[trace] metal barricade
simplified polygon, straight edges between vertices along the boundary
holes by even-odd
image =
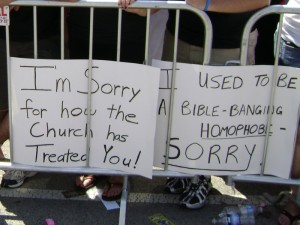
[[[174,54],[172,71],[174,78],[176,78],[176,61],[179,23],[180,17],[180,10],[188,10],[193,12],[201,18],[205,26],[205,36],[203,65],[208,65],[210,61],[210,57],[212,41],[212,26],[208,16],[202,11],[197,10],[187,5],[183,2],[177,1],[145,1],[141,0],[134,3],[131,7],[143,9],[147,9],[146,35],[145,52],[145,63],[149,64],[148,59],[149,33],[150,13],[151,9],[171,9],[176,10],[176,24],[175,33]],[[126,204],[128,192],[127,188],[128,178],[131,174],[114,170],[94,168],[90,167],[68,168],[29,166],[13,163],[13,152],[11,152],[12,162],[8,163],[0,162],[0,169],[12,170],[37,171],[43,172],[64,173],[97,174],[114,175],[124,176],[124,181],[119,218],[119,224],[125,224],[126,212]],[[97,2],[83,1],[71,3],[67,2],[43,1],[16,1],[10,5],[31,6],[34,8],[34,58],[38,59],[37,48],[37,28],[36,9],[41,6],[52,7],[61,7],[61,18],[64,18],[65,11],[65,7],[85,7],[90,9],[90,19],[89,62],[89,70],[90,72],[92,67],[93,27],[93,16],[94,8],[118,8],[117,1],[105,1]],[[282,17],[284,13],[300,13],[300,8],[291,8],[284,6],[271,6],[263,9],[254,14],[248,22],[245,28],[242,39],[241,48],[240,65],[246,65],[248,41],[248,37],[252,27],[257,20],[266,15],[273,13],[281,14],[280,24],[282,24]],[[300,180],[294,179],[286,179],[275,177],[265,176],[262,168],[261,174],[256,176],[254,175],[229,176],[229,183],[233,181],[257,182],[272,183],[277,183],[289,185],[300,185]],[[169,155],[168,149],[170,138],[170,133],[172,125],[172,111],[175,79],[172,80],[170,106],[170,112],[168,124],[168,136],[166,145],[167,149],[166,155]],[[180,173],[168,170],[167,165],[164,170],[153,170],[153,176],[159,176],[166,177],[171,176],[175,177],[192,176],[187,174]],[[122,9],[119,9],[118,30],[118,36],[117,61],[120,61],[120,42],[121,38],[120,34],[122,17]],[[64,59],[64,22],[62,19],[61,24],[61,59]],[[278,64],[278,47],[279,43],[277,40],[277,49],[276,60],[274,63],[274,76],[276,76]],[[87,109],[91,109],[91,94],[89,90]],[[6,28],[7,49],[9,49],[9,34],[8,36],[9,27]],[[91,88],[92,74],[89,72],[88,80],[89,80],[89,89]],[[9,61],[10,55],[9,51],[7,51],[8,67],[8,74],[10,74]],[[91,120],[91,116],[88,112],[87,119],[87,123],[90,127]],[[268,138],[266,138],[264,157],[265,157],[268,143]],[[89,149],[89,137],[88,135],[86,149]],[[165,166],[168,164],[168,156],[166,158]],[[272,96],[269,103],[273,104]],[[13,123],[10,118],[10,125]],[[269,116],[269,121],[271,120],[271,116]],[[11,104],[10,106],[10,114],[11,112]],[[12,91],[9,88],[9,93]],[[14,137],[11,134],[11,139]]]
[[[120,61],[120,56],[121,50],[120,45],[121,35],[122,9],[119,8],[116,1],[99,1],[95,2],[87,1],[74,2],[50,1],[15,1],[10,5],[33,7],[34,27],[34,59],[38,59],[37,17],[37,11],[38,7],[60,7],[61,18],[65,17],[65,7],[84,7],[90,9],[90,26],[89,30],[90,34],[89,43],[89,65],[88,63],[89,72],[88,76],[89,92],[87,96],[87,109],[91,109],[91,97],[92,73],[90,72],[92,67],[93,53],[93,22],[94,8],[118,8],[118,21],[117,56],[117,61]],[[131,6],[135,8],[147,9],[146,35],[145,52],[145,63],[149,65],[148,58],[149,32],[150,14],[151,9],[172,9],[176,10],[176,27],[175,32],[176,40],[174,44],[173,75],[175,76],[177,46],[179,23],[179,15],[180,10],[188,10],[194,12],[204,22],[206,36],[205,34],[203,65],[209,64],[210,58],[210,53],[212,42],[212,26],[209,18],[205,12],[197,10],[184,2],[176,1],[145,1],[141,0],[136,2]],[[14,162],[13,147],[11,144],[11,162],[0,162],[0,169],[13,170],[32,171],[43,172],[64,173],[95,174],[112,175],[110,176],[120,175],[124,177],[124,182],[119,217],[119,224],[125,224],[126,212],[126,204],[128,192],[127,188],[128,178],[131,174],[117,170],[102,169],[90,167],[70,168],[52,167],[30,166],[19,164]],[[185,174],[167,170],[167,168],[164,170],[153,170],[153,176],[193,176]],[[61,59],[65,59],[64,32],[64,20],[61,19],[61,34],[60,38],[61,52]],[[9,74],[11,73],[10,62],[10,53],[9,50],[7,52],[8,77],[9,89],[9,100],[11,97],[11,82]],[[10,44],[9,31],[9,26],[6,26],[6,31],[7,49],[9,49]],[[10,121],[10,127],[12,127],[12,108],[11,101],[9,101]],[[87,110],[87,124],[89,130],[91,119],[90,110]],[[172,117],[172,113],[170,113],[168,132],[170,133]],[[90,137],[88,133],[86,150],[88,155]],[[171,94],[170,107],[172,109],[172,104],[173,94]],[[10,129],[10,139],[13,140],[12,129]],[[173,83],[171,93],[174,92],[174,85],[175,79],[173,79]],[[168,135],[168,141],[170,138],[169,133]],[[167,156],[165,164],[167,165]],[[169,142],[165,145],[169,146]],[[168,156],[168,146],[167,148],[167,154]]]
[[[241,46],[240,65],[246,65],[247,55],[248,41],[249,41],[248,37],[251,30],[255,23],[261,18],[270,14],[280,14],[280,20],[278,24],[278,37],[274,44],[275,44],[275,57],[273,73],[272,89],[271,92],[270,105],[273,105],[274,101],[274,97],[276,82],[276,78],[278,74],[278,59],[280,40],[282,28],[283,18],[283,14],[300,14],[300,8],[293,7],[289,7],[284,5],[273,5],[260,10],[251,17],[248,21],[244,29]],[[272,116],[268,114],[268,123],[267,134],[265,140],[265,145],[263,157],[263,163],[260,175],[242,175],[229,177],[229,184],[233,181],[255,182],[274,183],[288,185],[295,185],[300,186],[300,179],[286,179],[272,176],[268,176],[264,174],[264,165],[267,152],[268,144],[268,138],[270,133],[270,127]],[[300,192],[298,190],[297,201],[299,201],[300,197]]]

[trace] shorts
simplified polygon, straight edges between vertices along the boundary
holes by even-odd
[[[198,46],[192,45],[179,39],[178,38],[178,43],[177,62],[198,64],[202,64],[203,58],[203,48]],[[234,48],[232,49],[212,49],[211,54],[210,65],[220,66],[222,65],[226,65],[227,62],[231,60],[240,60],[240,48]],[[163,54],[162,59],[166,61],[173,61],[174,36],[166,29],[165,36]],[[249,39],[247,57],[247,65],[251,65],[255,64],[255,49],[257,41],[257,30],[255,30],[249,34]]]
[[[8,111],[8,85],[7,72],[6,49],[6,41],[0,38],[0,111]],[[41,40],[38,41],[38,58],[49,59],[59,59],[60,55],[60,47],[59,40],[56,36]],[[33,42],[10,41],[10,56],[24,58],[34,58],[34,48]]]

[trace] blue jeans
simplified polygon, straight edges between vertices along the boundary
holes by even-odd
[[[298,47],[292,46],[288,44],[287,44],[282,38],[280,42],[279,55],[279,65],[289,66],[294,67],[300,68],[300,48]],[[300,121],[299,119],[298,129],[300,132]]]
[[[279,51],[279,65],[283,65],[288,66],[300,68],[300,49],[299,47],[295,47],[288,44],[282,39],[281,40]]]

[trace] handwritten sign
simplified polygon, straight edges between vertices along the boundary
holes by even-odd
[[[265,169],[264,173],[288,178],[293,155],[296,131],[298,127],[300,92],[300,69],[280,66],[276,83],[275,99],[272,107],[270,103],[271,90],[273,73],[273,66],[241,66],[231,67],[203,66],[177,63],[176,76],[170,145],[168,169],[193,174],[221,175],[240,174],[259,174],[261,170],[263,155],[267,132],[268,116],[272,116]],[[169,103],[172,75],[172,63],[156,61],[152,65],[161,68],[160,92],[158,106],[158,116],[156,132],[155,159],[155,166],[164,167],[169,109]]]
[[[9,6],[4,6],[0,7],[0,26],[8,26],[9,24]]]
[[[88,95],[88,60],[40,60],[11,58],[12,101],[13,147],[14,156],[13,162],[36,166],[69,167],[81,167],[85,166],[116,169],[148,177],[152,176],[156,112],[159,82],[159,68],[135,64],[105,61],[93,61],[91,85],[91,108],[87,109]],[[88,133],[90,137],[90,151],[89,165],[87,165],[87,152],[86,148]],[[91,125],[89,129],[87,121],[88,110],[90,110]]]

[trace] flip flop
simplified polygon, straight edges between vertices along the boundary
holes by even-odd
[[[282,210],[281,213],[282,214],[288,218],[290,222],[290,225],[292,225],[294,221],[299,220],[300,220],[300,214],[296,215],[294,215],[294,216],[290,214],[287,210]]]
[[[102,199],[105,201],[115,201],[120,199],[122,195],[123,183],[117,183],[107,182],[104,187],[102,194]],[[118,194],[116,194],[112,195],[108,193],[113,192]]]
[[[95,179],[96,179],[94,175],[82,175],[78,177],[76,177],[76,181],[75,184],[76,188],[80,189],[87,190],[95,186]],[[84,185],[85,181],[87,184],[88,185]]]

